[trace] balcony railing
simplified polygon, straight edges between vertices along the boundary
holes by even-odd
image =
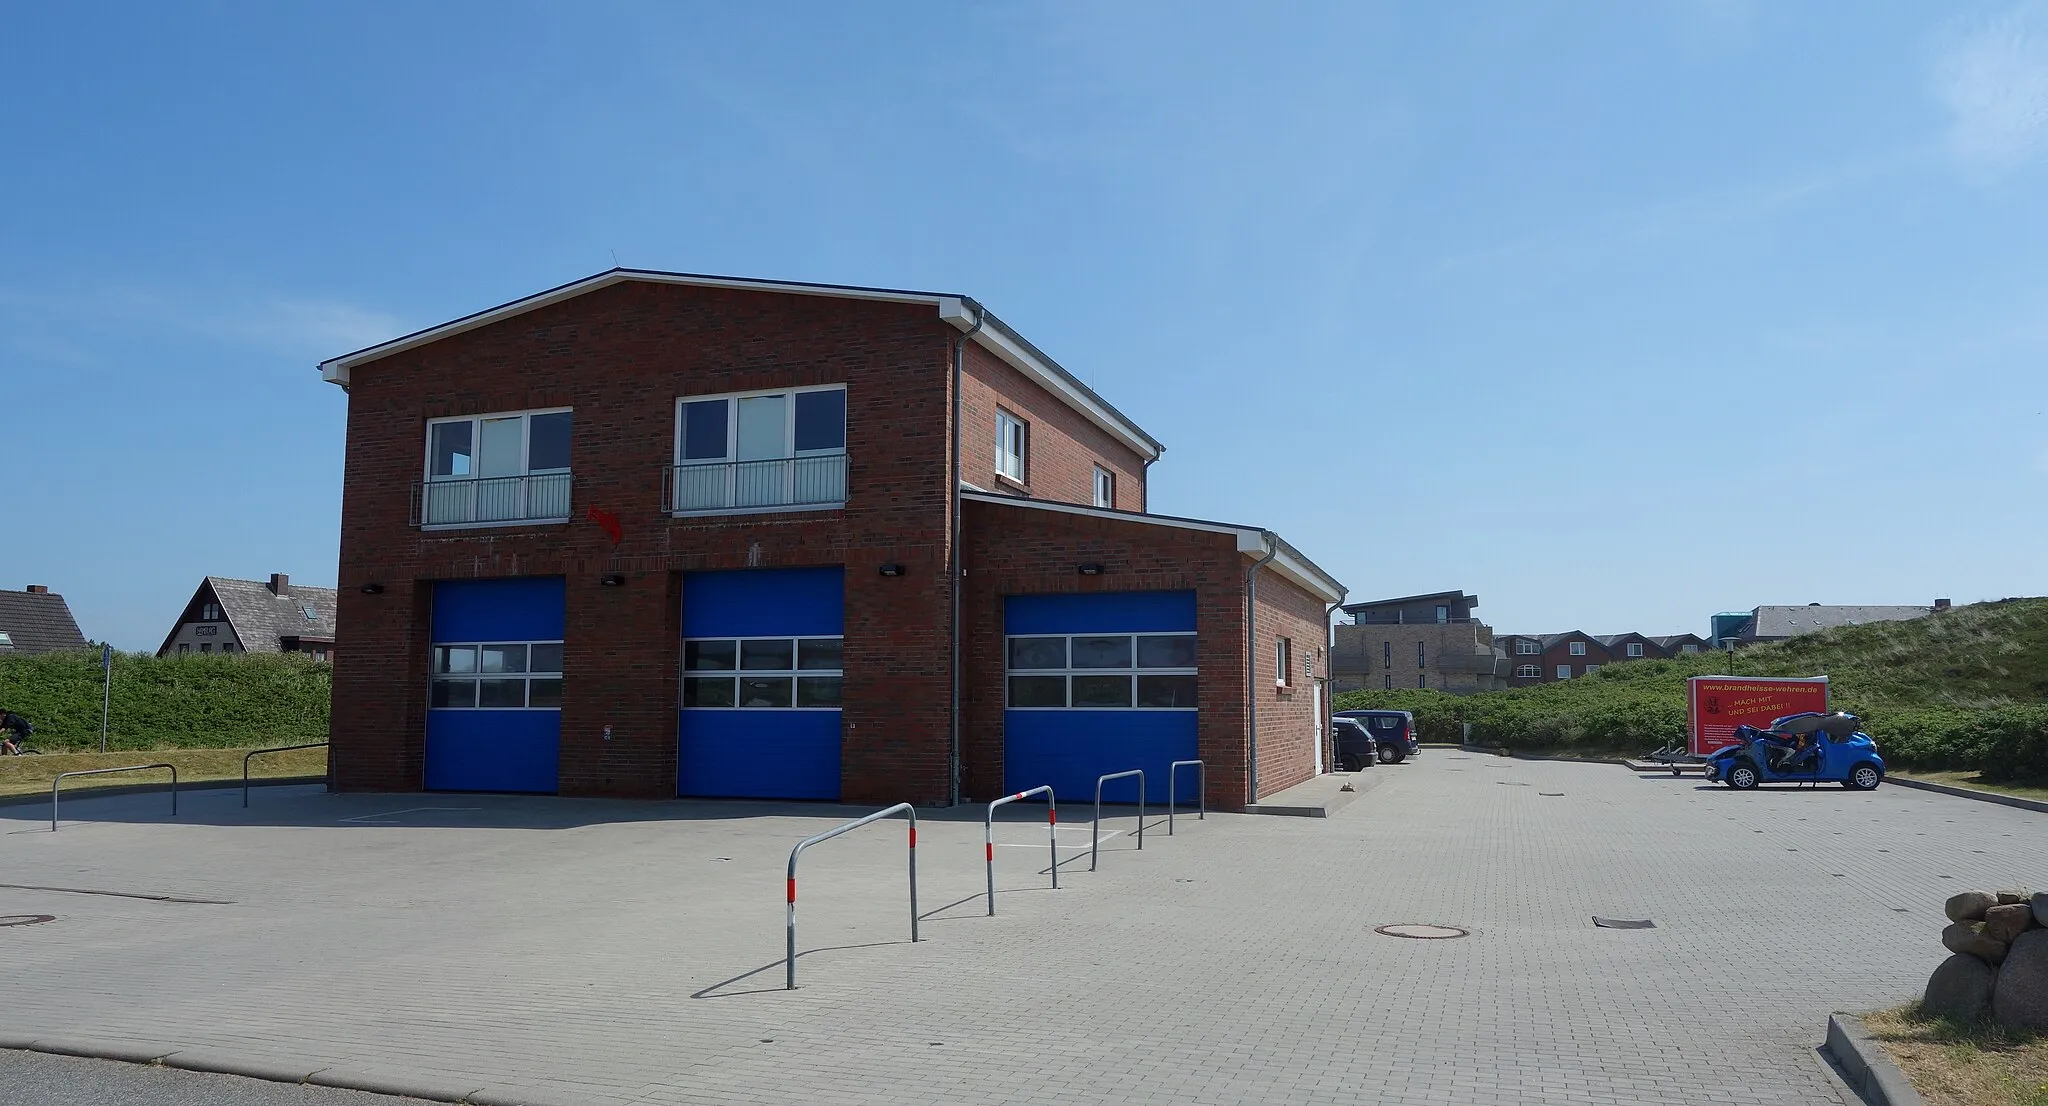
[[[671,466],[665,470],[665,501],[672,512],[679,514],[841,505],[846,501],[848,459],[844,453],[753,461],[693,463]]]
[[[529,521],[565,521],[570,515],[571,473],[563,472],[486,478],[435,479],[413,484],[413,525],[431,527]]]

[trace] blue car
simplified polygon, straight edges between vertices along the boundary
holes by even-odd
[[[1858,717],[1842,712],[1807,712],[1774,719],[1768,729],[1739,725],[1733,734],[1738,743],[1718,750],[1706,759],[1707,778],[1740,790],[1752,789],[1763,783],[1800,783],[1837,782],[1847,789],[1874,790],[1883,779],[1886,767],[1872,739],[1861,731]]]

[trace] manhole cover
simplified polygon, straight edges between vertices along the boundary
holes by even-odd
[[[54,915],[40,914],[25,914],[23,915],[8,915],[0,916],[0,927],[23,926],[49,922],[56,920]]]
[[[1428,924],[1394,924],[1377,927],[1374,932],[1390,936],[1417,939],[1443,939],[1460,938],[1468,935],[1468,931],[1461,928]]]

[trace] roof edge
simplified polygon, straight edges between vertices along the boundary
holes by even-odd
[[[1276,546],[1276,555],[1268,567],[1286,576],[1329,604],[1340,604],[1347,591],[1345,586],[1273,532],[1263,528],[1214,521],[1095,507],[970,490],[964,485],[961,492],[962,499],[995,505],[1028,508],[1103,519],[1234,536],[1239,553],[1263,553],[1267,548],[1265,540],[1269,535]]]

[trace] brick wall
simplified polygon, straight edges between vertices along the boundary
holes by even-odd
[[[963,729],[963,795],[982,802],[1002,792],[1004,680],[1003,597],[1014,594],[1194,590],[1197,604],[1198,756],[1205,761],[1207,802],[1215,809],[1240,810],[1246,801],[1248,772],[1244,703],[1243,574],[1234,536],[971,501],[965,504],[963,530]],[[1104,565],[1102,576],[1081,577],[1075,566],[1088,561]]]
[[[1255,585],[1255,700],[1257,704],[1258,790],[1261,798],[1314,777],[1318,738],[1325,730],[1330,705],[1325,701],[1317,714],[1313,684],[1328,675],[1325,641],[1326,607],[1321,600],[1268,568],[1260,570]],[[1277,639],[1291,638],[1291,669],[1286,686],[1276,686]]]
[[[951,328],[928,306],[627,282],[357,367],[352,373],[344,482],[339,642],[349,659],[336,669],[332,728],[338,785],[348,790],[415,790],[421,786],[431,580],[563,574],[567,590],[561,792],[664,797],[674,790],[680,578],[685,570],[846,565],[845,799],[943,801],[947,792],[948,631],[944,579]],[[672,458],[676,397],[831,382],[848,384],[849,500],[843,510],[673,520],[662,507],[662,472]],[[574,407],[572,523],[423,532],[408,525],[410,486],[422,477],[426,420],[433,417],[549,407]],[[581,516],[592,505],[618,513],[625,528],[619,547]],[[905,564],[903,578],[879,577],[884,562]],[[624,587],[599,587],[604,572],[624,573]],[[382,595],[360,593],[372,580],[385,586]]]
[[[1024,491],[1035,498],[1086,505],[1093,504],[1093,468],[1097,463],[1115,473],[1115,508],[1134,511],[1145,510],[1145,467],[1139,454],[1116,439],[1040,385],[980,346],[969,344],[962,389],[963,478],[977,487],[992,491]],[[1029,424],[1026,481],[1022,488],[995,475],[996,420],[998,406]]]

